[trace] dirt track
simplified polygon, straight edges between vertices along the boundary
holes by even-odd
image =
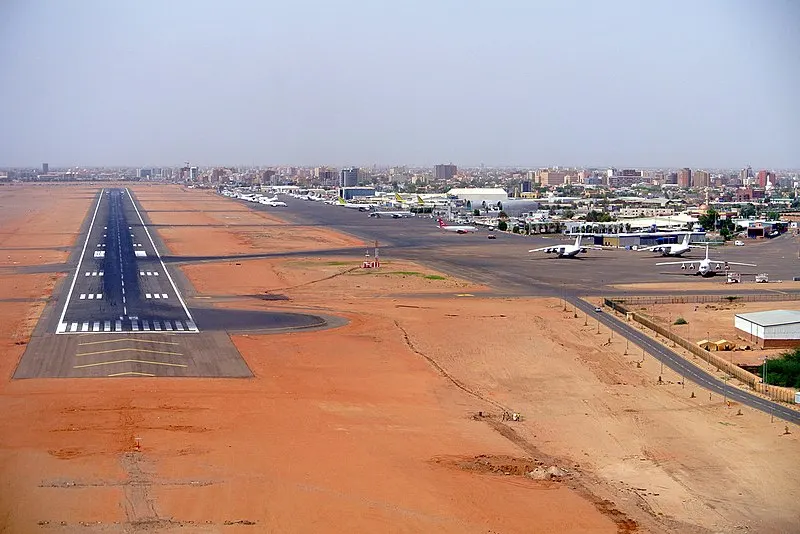
[[[381,272],[347,271],[362,259],[309,257],[196,263],[182,267],[197,293],[227,307],[322,310],[349,318],[349,326],[325,332],[232,336],[257,378],[250,380],[188,379],[8,380],[42,303],[0,299],[1,407],[5,414],[0,433],[0,525],[10,531],[121,532],[139,525],[167,532],[376,532],[538,532],[723,531],[784,532],[800,520],[796,503],[798,438],[760,413],[729,407],[668,375],[664,386],[655,384],[659,366],[626,346],[548,299],[418,298],[399,297],[416,292],[477,295],[481,288],[390,257]],[[252,253],[267,250],[337,248],[358,243],[320,228],[281,230],[278,221],[206,192],[157,187],[136,187],[139,200],[158,227],[173,254],[203,256]],[[73,244],[91,197],[89,189],[69,202],[55,202],[54,188],[19,194],[17,189],[0,189],[0,200],[34,205],[41,213],[29,217],[24,210],[0,214],[1,227],[18,229],[0,247],[14,246],[32,224],[40,247]],[[28,299],[48,296],[56,276],[1,274],[0,288],[17,287]],[[64,261],[67,252],[50,251],[27,262]],[[502,408],[522,413],[522,422],[502,422]],[[252,297],[268,290],[285,298],[267,301]],[[545,481],[548,467],[559,476]]]

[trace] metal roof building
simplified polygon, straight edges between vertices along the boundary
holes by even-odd
[[[762,348],[793,347],[800,345],[800,310],[772,310],[768,311],[739,314],[735,315],[734,323],[738,336]]]
[[[484,201],[488,205],[495,205],[499,202],[504,202],[508,200],[508,194],[503,188],[452,188],[447,193],[448,197],[455,197],[470,202],[473,207],[480,207]]]

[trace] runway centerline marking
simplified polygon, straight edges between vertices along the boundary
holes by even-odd
[[[107,375],[108,377],[127,376],[139,376],[154,377],[157,375],[150,373],[138,372],[132,371],[127,372],[115,373]]]
[[[78,276],[91,235],[97,214],[104,195],[105,188],[100,190],[99,197],[90,224],[78,264],[76,267],[72,282],[66,298],[64,306],[57,326],[56,333],[63,333],[65,329],[61,327],[65,325],[64,319]]]
[[[128,359],[111,361],[104,362],[100,362],[89,364],[77,365],[72,368],[76,369],[85,368],[98,366],[111,365],[121,363],[140,363],[165,366],[186,368],[188,365],[153,361],[146,360]]]
[[[161,351],[145,349],[129,348],[122,348],[118,349],[112,349],[101,351],[90,352],[84,353],[76,353],[76,356],[85,356],[103,354],[107,354],[128,351],[147,353],[156,354],[173,355],[182,356],[182,353],[165,351]]]
[[[170,345],[179,345],[179,342],[172,342],[149,340],[142,340],[134,338],[119,338],[117,339],[101,341],[97,341],[82,343],[78,343],[78,346],[93,345],[97,344],[110,343],[116,343],[125,341],[129,341],[141,343],[165,344]]]

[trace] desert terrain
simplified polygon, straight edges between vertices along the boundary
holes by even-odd
[[[384,257],[380,270],[360,269],[363,256],[317,256],[314,252],[364,246],[357,238],[318,227],[285,224],[278,216],[255,211],[207,191],[138,184],[132,189],[191,287],[184,288],[189,306],[322,312],[348,320],[344,326],[321,331],[280,333],[230,332],[255,379],[177,379],[165,378],[9,380],[52,290],[68,275],[68,247],[75,246],[95,187],[0,187],[0,220],[0,408],[5,414],[0,432],[0,531],[15,532],[723,532],[791,532],[800,521],[797,499],[800,478],[798,430],[745,407],[731,406],[661,369],[656,361],[555,299],[493,297],[490,289],[398,258]],[[688,310],[676,309],[694,326],[715,313]],[[503,413],[520,413],[521,421],[504,421]],[[721,338],[727,332],[709,320]]]

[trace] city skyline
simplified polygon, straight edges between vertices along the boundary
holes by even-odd
[[[752,168],[781,169],[798,168],[800,103],[792,96],[800,81],[799,38],[794,30],[800,7],[787,0],[760,2],[615,2],[598,6],[587,3],[507,2],[499,6],[444,1],[381,6],[349,0],[333,4],[309,1],[271,7],[243,1],[227,11],[210,2],[69,3],[17,0],[0,7],[0,68],[5,81],[0,106],[6,138],[0,146],[0,167],[34,167],[48,161],[51,167],[176,166],[186,160],[203,167],[218,165],[359,167],[401,165],[427,167],[451,162],[462,168],[606,167],[612,161],[617,167],[719,169]]]

